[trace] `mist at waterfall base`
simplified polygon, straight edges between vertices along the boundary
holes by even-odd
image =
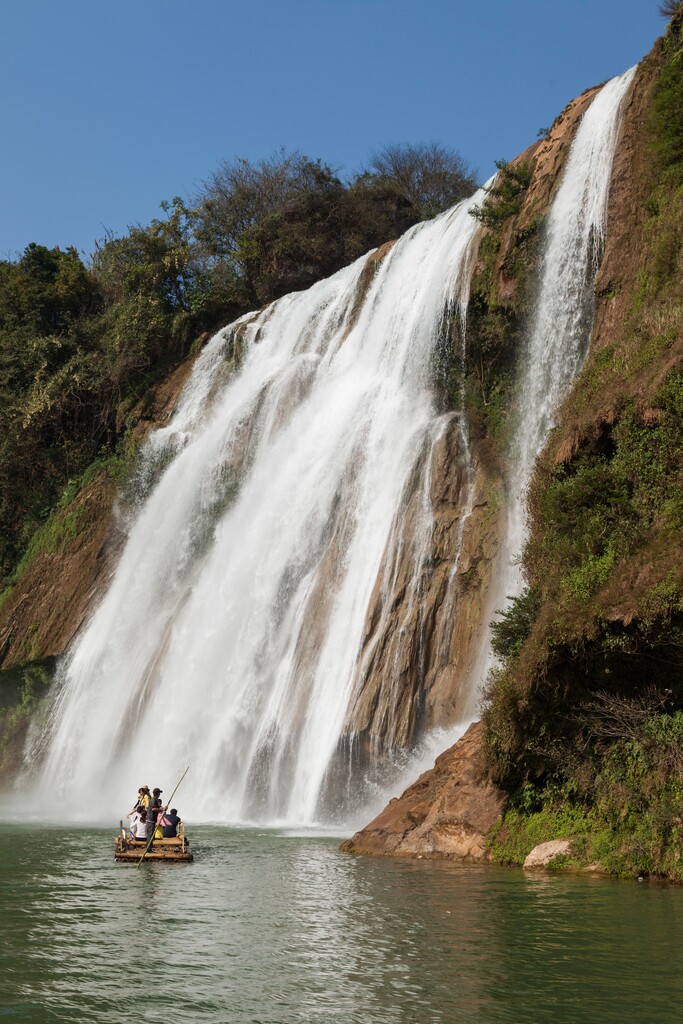
[[[103,600],[61,666],[49,718],[31,732],[27,760],[42,765],[32,797],[36,815],[47,813],[39,794],[49,794],[50,814],[91,820],[125,812],[139,784],[162,785],[167,794],[187,764],[191,765],[181,798],[195,820],[281,824],[359,823],[393,791],[463,732],[464,723],[442,735],[425,736],[414,750],[384,752],[362,780],[355,766],[353,723],[348,721],[368,607],[383,562],[389,566],[409,483],[450,416],[459,416],[464,452],[469,452],[464,414],[439,412],[434,396],[434,358],[451,321],[464,319],[479,227],[468,211],[486,197],[482,189],[475,197],[403,236],[369,275],[366,257],[304,293],[292,294],[216,335],[200,355],[171,422],[147,440],[136,478],[142,496],[129,522],[126,546]],[[524,495],[535,458],[552,426],[554,411],[580,367],[589,335],[594,264],[602,237],[619,112],[634,69],[603,87],[579,126],[549,219],[536,315],[519,376],[520,414],[513,449],[507,539],[488,612],[521,586],[514,560],[524,543]],[[431,510],[426,496],[415,559],[428,559]],[[470,706],[492,663],[484,629]]]

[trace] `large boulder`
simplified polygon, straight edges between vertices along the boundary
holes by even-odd
[[[570,839],[559,839],[542,843],[533,848],[526,858],[523,865],[524,869],[544,868],[550,865],[557,857],[570,855],[572,847]]]
[[[485,777],[481,758],[483,731],[482,723],[475,723],[469,727],[465,735],[437,759],[433,768],[426,772],[398,798],[394,798],[376,818],[340,847],[347,853],[438,858],[473,862],[490,860],[485,838],[492,826],[501,817],[506,801],[506,795]]]

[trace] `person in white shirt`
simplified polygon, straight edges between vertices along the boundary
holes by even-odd
[[[135,810],[128,815],[130,822],[130,829],[131,837],[140,840],[146,841],[148,838],[148,825],[146,813],[143,809],[142,811]]]

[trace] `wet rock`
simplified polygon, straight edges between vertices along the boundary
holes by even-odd
[[[483,775],[481,754],[482,728],[480,723],[472,724],[463,737],[437,759],[433,768],[426,772],[398,798],[394,798],[376,818],[341,846],[341,850],[351,853],[434,858],[473,862],[490,860],[485,836],[502,814],[506,799],[504,794]]]
[[[481,648],[481,634],[493,611],[491,593],[499,554],[502,526],[502,481],[496,471],[483,465],[473,445],[467,456],[471,460],[468,477],[459,418],[454,413],[415,476],[405,516],[389,542],[369,606],[361,651],[345,728],[348,734],[376,749],[394,750],[409,747],[422,731],[452,726],[474,716],[472,679],[476,674],[476,660]]]

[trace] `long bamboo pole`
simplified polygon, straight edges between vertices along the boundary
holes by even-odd
[[[166,811],[172,802],[176,792],[189,770],[189,765],[185,770],[175,787],[171,795],[161,813],[162,815],[166,813]],[[156,827],[156,821],[153,828],[146,847],[137,865],[139,867],[152,845],[154,838],[154,834]]]

